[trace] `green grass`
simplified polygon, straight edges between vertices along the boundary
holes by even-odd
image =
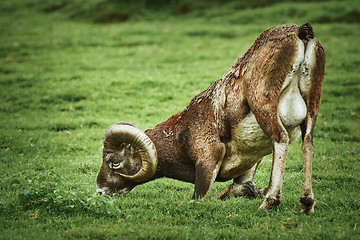
[[[180,14],[168,6],[160,10],[143,10],[145,15],[140,16],[128,9],[129,21],[109,24],[98,24],[98,15],[93,19],[91,13],[98,14],[107,19],[107,11],[95,13],[93,7],[102,0],[77,8],[78,1],[58,1],[67,3],[61,8],[44,11],[44,7],[52,5],[51,1],[40,4],[37,0],[19,1],[0,2],[0,5],[0,193],[0,239],[214,239],[360,239],[360,197],[359,193],[360,175],[360,132],[359,128],[360,108],[360,77],[359,62],[360,50],[359,3],[351,1],[334,2],[330,1],[299,3],[279,2],[263,5],[262,0],[250,8],[242,9],[241,3],[231,2],[221,5],[215,1],[207,8],[187,4],[188,11]],[[262,31],[275,24],[311,22],[327,53],[326,72],[322,102],[314,138],[316,152],[313,171],[313,186],[317,203],[314,214],[301,214],[299,199],[302,189],[302,167],[300,141],[291,145],[284,180],[282,202],[278,209],[266,212],[257,210],[263,199],[231,199],[224,202],[213,199],[214,195],[230,183],[215,183],[209,197],[200,201],[190,202],[194,185],[169,179],[161,179],[137,187],[125,197],[99,197],[95,191],[96,178],[101,162],[101,147],[105,129],[116,121],[129,121],[143,130],[150,128],[186,107],[191,98],[223,75],[238,56],[242,55]],[[256,185],[266,186],[270,176],[271,158],[267,157],[262,163],[255,178]],[[71,8],[78,16],[64,11]]]

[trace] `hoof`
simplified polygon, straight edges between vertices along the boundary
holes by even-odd
[[[257,187],[252,181],[249,181],[242,184],[243,190],[243,197],[250,198],[255,198],[262,195],[261,194],[261,193]]]
[[[314,196],[305,195],[300,198],[301,206],[301,212],[306,213],[310,213],[314,212],[315,201],[313,197]]]
[[[221,192],[216,196],[217,199],[224,200],[231,197],[236,197],[251,198],[255,198],[262,195],[261,191],[260,191],[254,183],[250,181],[249,181],[239,185],[241,184],[232,184],[227,188]]]
[[[259,209],[263,210],[267,210],[276,208],[280,203],[280,198],[278,197],[268,197],[266,198],[265,198],[263,202],[259,208]]]

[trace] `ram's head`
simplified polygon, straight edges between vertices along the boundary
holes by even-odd
[[[157,165],[157,158],[156,147],[147,135],[129,123],[117,123],[109,127],[105,134],[103,150],[103,162],[97,178],[97,191],[102,195],[113,195],[117,193],[124,195],[133,189],[137,185],[151,179],[155,173]]]

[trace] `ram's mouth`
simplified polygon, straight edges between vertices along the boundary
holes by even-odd
[[[115,193],[122,195],[122,196],[127,194],[132,190],[128,188],[124,188],[119,190]]]
[[[126,188],[128,187],[121,189],[113,191],[114,190],[112,190],[108,187],[100,187],[98,186],[96,191],[98,191],[96,192],[103,196],[113,196],[117,194],[121,196],[123,196],[127,194],[131,191],[131,188]]]
[[[105,196],[112,196],[116,193],[112,191],[111,191],[109,187],[101,187],[97,186],[97,190],[96,190],[100,195]]]

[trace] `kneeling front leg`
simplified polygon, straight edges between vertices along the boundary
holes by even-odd
[[[196,162],[196,166],[195,187],[193,197],[193,199],[197,199],[206,197],[210,189],[216,178],[224,156],[225,152],[225,146],[221,143],[216,144],[212,144],[208,151],[199,151],[199,153],[208,153],[206,154],[201,154],[197,157]]]
[[[257,187],[252,181],[250,181],[241,184],[233,183],[227,188],[221,192],[216,196],[218,199],[225,200],[231,197],[236,197],[251,198],[255,198],[259,196],[261,196],[261,192]]]
[[[259,163],[258,162],[255,166],[242,176],[235,178],[232,184],[222,191],[215,197],[222,200],[224,200],[231,197],[255,198],[262,195],[260,190],[257,187],[252,181]]]

